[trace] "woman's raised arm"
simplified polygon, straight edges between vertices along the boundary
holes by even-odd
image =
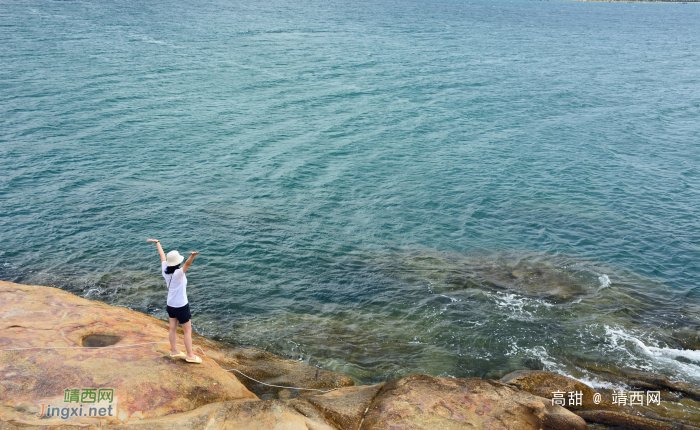
[[[160,255],[161,261],[161,262],[166,261],[166,257],[164,252],[161,246],[159,241],[154,239],[147,239],[148,242],[155,242],[157,245],[158,250]]]
[[[198,250],[197,252],[190,252],[190,256],[185,263],[182,269],[183,271],[183,273],[185,273],[193,261],[195,257],[195,256],[199,254]]]

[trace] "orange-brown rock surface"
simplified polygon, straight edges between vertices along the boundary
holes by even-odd
[[[1,299],[0,304],[0,348],[38,348],[2,352],[0,356],[0,397],[2,401],[0,412],[1,419],[27,423],[67,423],[59,417],[39,419],[34,415],[41,412],[41,404],[64,407],[64,389],[112,388],[118,405],[116,415],[99,419],[92,417],[71,417],[71,423],[126,422],[133,418],[142,419],[191,410],[209,403],[237,399],[257,399],[254,395],[234,377],[210,359],[205,359],[201,365],[188,364],[184,360],[170,358],[167,332],[160,321],[137,312],[86,300],[54,288],[40,288],[2,282],[0,288]],[[94,334],[104,334],[120,337],[115,346],[144,343],[145,345],[117,348],[73,349],[82,346],[83,338]]]
[[[581,418],[547,400],[498,381],[485,381],[477,378],[459,379],[415,375],[378,385],[355,387],[347,376],[325,371],[254,349],[230,346],[197,336],[193,340],[204,360],[200,366],[169,357],[168,323],[137,312],[83,299],[55,288],[19,285],[0,281],[0,384],[0,429],[30,428],[57,429],[79,428],[150,429],[314,429],[318,430],[421,429],[585,429],[586,425]],[[43,405],[77,410],[78,403],[65,402],[65,389],[99,389],[114,388],[115,415],[101,417],[73,415],[64,420],[60,416],[40,417]],[[111,336],[114,345],[86,350],[87,336]],[[336,389],[328,392],[267,386],[225,370],[234,368],[262,382],[319,390]]]
[[[312,405],[320,411],[332,422],[339,428],[346,430],[355,430],[359,429],[366,412],[379,392],[384,386],[384,384],[368,386],[349,387],[322,395],[309,396],[305,399]]]
[[[600,423],[620,429],[647,430],[698,430],[698,427],[688,424],[669,422],[647,418],[642,416],[638,416],[633,414],[607,410],[588,410],[584,411],[580,411],[579,415],[591,422]]]
[[[613,402],[606,393],[605,402],[601,401],[598,405],[594,401],[595,391],[587,385],[579,381],[553,372],[532,370],[521,370],[510,373],[504,376],[500,381],[517,387],[532,394],[552,400],[554,392],[562,392],[568,407],[573,410],[580,409],[601,409]],[[568,392],[579,392],[582,394],[580,406],[573,405],[568,406]]]
[[[123,430],[167,430],[171,429],[262,430],[274,429],[299,430],[348,430],[389,428],[395,430],[421,429],[440,430],[465,429],[496,430],[582,430],[588,428],[581,418],[558,406],[551,407],[542,399],[495,381],[486,381],[476,378],[465,379],[435,378],[423,375],[414,375],[384,384],[372,386],[342,388],[327,394],[302,397],[290,400],[234,401],[205,406],[194,411],[160,418],[141,421],[118,427]]]
[[[584,420],[558,405],[553,406],[550,401],[530,394],[498,381],[488,381],[477,378],[457,379],[453,378],[438,378],[425,375],[413,375],[408,377],[388,382],[381,391],[366,414],[361,428],[365,430],[452,429],[473,429],[496,430],[507,429],[530,430],[582,430],[588,428]]]
[[[366,394],[376,393],[382,384],[373,386],[341,388],[331,393],[287,400],[234,401],[211,404],[186,413],[175,414],[164,417],[145,420],[114,427],[123,430],[164,430],[177,429],[240,430],[266,430],[270,429],[303,430],[309,429],[318,430],[357,430],[363,414],[371,400]],[[336,404],[331,408],[317,408],[323,404]]]
[[[29,424],[89,424],[122,423],[189,411],[209,403],[258,398],[230,372],[226,372],[212,357],[228,357],[235,348],[196,336],[193,344],[201,346],[207,355],[195,350],[203,359],[202,365],[190,364],[181,359],[169,358],[168,323],[138,312],[80,298],[56,288],[22,285],[0,281],[0,349],[16,349],[0,352],[0,420]],[[67,407],[77,405],[64,402],[64,390],[69,389],[88,389],[113,388],[117,404],[116,414],[99,418],[71,416],[69,421],[59,417],[37,418],[44,405]],[[317,375],[317,369],[291,360],[286,360],[270,355],[267,360],[261,358],[256,361],[271,375]],[[352,381],[344,375],[318,371],[321,377],[306,385],[299,380],[293,385],[310,388],[352,385]],[[117,336],[118,342],[109,348],[81,349],[84,338],[95,334]],[[242,370],[261,376],[250,364],[254,359],[242,360]],[[224,360],[226,364],[241,364],[233,360]],[[177,343],[184,344],[180,336]],[[120,347],[134,344],[146,345]],[[247,350],[248,356],[255,353]]]
[[[621,428],[641,430],[700,430],[700,404],[697,400],[697,388],[685,383],[670,381],[667,376],[634,372],[626,378],[618,376],[613,379],[616,383],[628,386],[630,390],[645,390],[660,391],[661,404],[629,405],[613,404],[613,391],[603,389],[595,390],[580,381],[553,372],[529,370],[520,370],[504,376],[500,381],[541,397],[552,399],[554,391],[567,392],[582,392],[581,405],[570,404],[565,393],[566,407],[582,417],[588,422]],[[600,395],[599,404],[593,401],[597,391]]]
[[[254,348],[235,347],[215,342],[195,335],[194,342],[206,350],[208,356],[225,369],[235,369],[250,377],[268,384],[287,387],[301,387],[319,390],[327,390],[354,385],[354,383],[348,376],[301,364],[297,361],[285,359],[276,355]],[[251,391],[262,399],[292,398],[302,394],[314,393],[314,391],[288,389],[261,384],[243,376],[239,376],[239,380]]]

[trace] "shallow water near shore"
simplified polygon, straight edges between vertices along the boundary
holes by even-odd
[[[0,237],[0,280],[56,286],[86,297],[166,318],[164,284],[155,247],[146,237],[160,238],[166,250],[202,251],[187,275],[194,328],[201,334],[240,345],[250,345],[351,376],[357,383],[373,383],[415,373],[496,378],[521,368],[554,370],[600,387],[615,387],[599,370],[633,369],[659,373],[700,385],[700,222],[700,76],[698,5],[476,1],[336,3],[218,2],[52,2],[0,0]]]

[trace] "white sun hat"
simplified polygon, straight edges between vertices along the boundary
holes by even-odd
[[[177,252],[179,251],[173,250],[168,253],[166,258],[167,266],[175,266],[181,263],[184,259],[184,257]]]

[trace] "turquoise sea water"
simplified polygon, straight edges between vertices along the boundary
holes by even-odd
[[[700,384],[700,295],[700,73],[699,5],[504,1],[193,1],[0,1],[0,280],[57,286],[80,295],[164,317],[166,291],[155,246],[144,239],[159,238],[167,250],[202,251],[187,275],[195,331],[239,345],[250,345],[352,376],[360,384],[411,374],[496,377],[519,368],[542,368],[559,371],[596,385],[610,385],[597,370],[624,368],[653,371]]]

